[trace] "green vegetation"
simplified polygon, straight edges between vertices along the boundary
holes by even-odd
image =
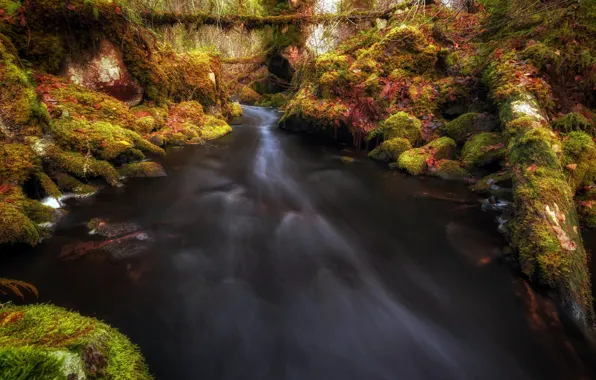
[[[18,379],[68,379],[74,376],[79,378],[116,379],[151,379],[143,359],[137,347],[119,332],[96,319],[84,317],[55,306],[48,305],[14,306],[9,305],[0,308],[0,377],[7,380]]]

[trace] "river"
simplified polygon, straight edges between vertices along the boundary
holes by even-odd
[[[124,187],[105,189],[93,197],[66,200],[68,213],[61,221],[54,237],[34,248],[18,248],[2,256],[0,276],[31,282],[40,289],[40,299],[99,318],[119,329],[140,346],[156,379],[219,379],[308,380],[353,379],[588,379],[594,376],[593,357],[582,337],[561,321],[549,300],[532,292],[500,258],[504,245],[491,215],[482,212],[478,198],[461,183],[410,177],[372,162],[360,153],[312,141],[308,138],[277,129],[278,114],[271,110],[245,106],[245,114],[231,134],[208,145],[171,149],[161,161],[168,177],[130,180]],[[87,221],[99,217],[121,232],[109,237],[88,234]],[[341,155],[354,157],[354,163],[344,163]]]

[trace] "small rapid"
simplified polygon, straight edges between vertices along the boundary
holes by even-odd
[[[354,151],[321,144],[277,129],[278,112],[268,109],[244,106],[245,114],[231,134],[209,145],[171,149],[161,161],[169,177],[130,180],[124,188],[107,189],[90,198],[67,198],[68,213],[57,227],[56,236],[35,248],[21,249],[2,258],[0,277],[20,278],[39,287],[41,300],[95,316],[117,327],[139,345],[157,379],[322,379],[579,379],[594,376],[590,350],[562,324],[548,300],[535,295],[498,260],[504,244],[489,216],[481,211],[478,200],[463,184],[409,177],[380,167]],[[118,240],[88,234],[86,223],[94,217],[141,232],[144,239]],[[351,165],[341,161],[342,154],[356,158]]]

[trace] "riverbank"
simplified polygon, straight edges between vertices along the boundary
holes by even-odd
[[[458,13],[441,6],[427,6],[424,11],[404,5],[390,20],[348,38],[319,56],[298,61],[296,71],[300,76],[297,90],[291,94],[281,126],[286,129],[351,143],[357,149],[370,150],[370,157],[413,175],[425,175],[470,182],[474,190],[487,197],[486,208],[499,211],[498,228],[508,239],[517,257],[517,266],[535,285],[552,288],[553,295],[582,326],[593,326],[594,318],[588,259],[581,236],[581,228],[590,228],[591,192],[595,178],[591,168],[596,152],[593,134],[596,119],[592,94],[592,64],[554,67],[547,55],[571,57],[580,53],[591,57],[593,46],[586,39],[594,27],[592,15],[595,10],[591,2],[547,8],[536,5],[530,19],[523,19],[524,10],[502,3],[475,13]],[[586,42],[585,49],[561,42],[570,37]],[[564,86],[561,82],[574,75],[577,86]],[[569,24],[575,25],[572,31],[564,28]]]

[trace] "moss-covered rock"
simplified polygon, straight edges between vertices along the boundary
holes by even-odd
[[[475,135],[466,142],[462,150],[462,162],[464,166],[469,169],[475,167],[482,167],[503,159],[505,155],[506,148],[499,133],[484,132]]]
[[[75,151],[90,152],[95,158],[111,161],[119,158],[125,161],[132,161],[145,158],[139,150],[160,155],[166,154],[162,149],[147,141],[134,131],[128,130],[104,121],[98,121],[92,123],[80,120],[78,121],[70,119],[61,119],[52,124],[51,133],[57,143],[64,149]]]
[[[42,204],[38,201],[26,197],[20,187],[4,185],[0,187],[0,244],[8,244],[25,243],[31,245],[36,245],[41,239],[47,235],[47,231],[39,224],[50,223],[55,221],[57,215],[53,209]]]
[[[88,318],[52,305],[9,306],[0,307],[0,377],[4,379],[59,379],[82,378],[113,379],[151,379],[144,361],[137,347],[118,331],[93,318]]]
[[[210,115],[208,115],[204,125],[200,130],[200,136],[202,140],[208,141],[216,139],[224,136],[232,132],[232,128],[225,121]]]
[[[409,150],[401,154],[398,159],[398,167],[406,171],[412,175],[420,175],[426,173],[429,168],[429,164],[434,166],[441,160],[452,159],[455,153],[456,145],[455,141],[447,137],[442,137],[429,143],[422,147]]]
[[[369,153],[368,156],[373,159],[386,162],[391,161],[396,161],[402,153],[408,150],[412,149],[412,145],[408,139],[400,137],[395,137],[390,139],[383,142]]]
[[[103,179],[109,184],[113,186],[118,185],[120,176],[114,167],[106,161],[96,159],[90,155],[83,155],[79,153],[64,151],[54,146],[48,146],[46,152],[45,161],[51,166],[64,171],[77,177],[82,179],[89,178],[95,178],[99,177]]]
[[[466,113],[447,123],[442,127],[442,133],[456,141],[456,143],[461,144],[465,143],[470,136],[477,130],[476,126],[476,122],[478,117],[477,113],[471,112],[473,113]]]
[[[391,115],[385,120],[381,122],[379,128],[373,131],[371,137],[381,134],[386,141],[394,138],[403,138],[408,140],[412,145],[416,145],[421,140],[421,123],[417,118],[406,113],[406,112],[401,111]]]
[[[453,160],[449,160],[445,159],[443,160],[439,160],[429,171],[430,174],[437,177],[448,180],[459,180],[467,178],[469,175],[468,171],[462,167],[459,161]]]
[[[233,102],[231,108],[230,113],[230,117],[239,117],[243,115],[243,111],[241,106],[240,103],[236,102]]]
[[[245,104],[252,105],[256,104],[262,100],[262,96],[248,86],[244,86],[241,90],[240,94],[239,95],[240,102]]]
[[[139,162],[127,164],[118,169],[119,172],[122,176],[131,178],[146,177],[163,177],[167,175],[163,167],[159,163],[148,161]]]

